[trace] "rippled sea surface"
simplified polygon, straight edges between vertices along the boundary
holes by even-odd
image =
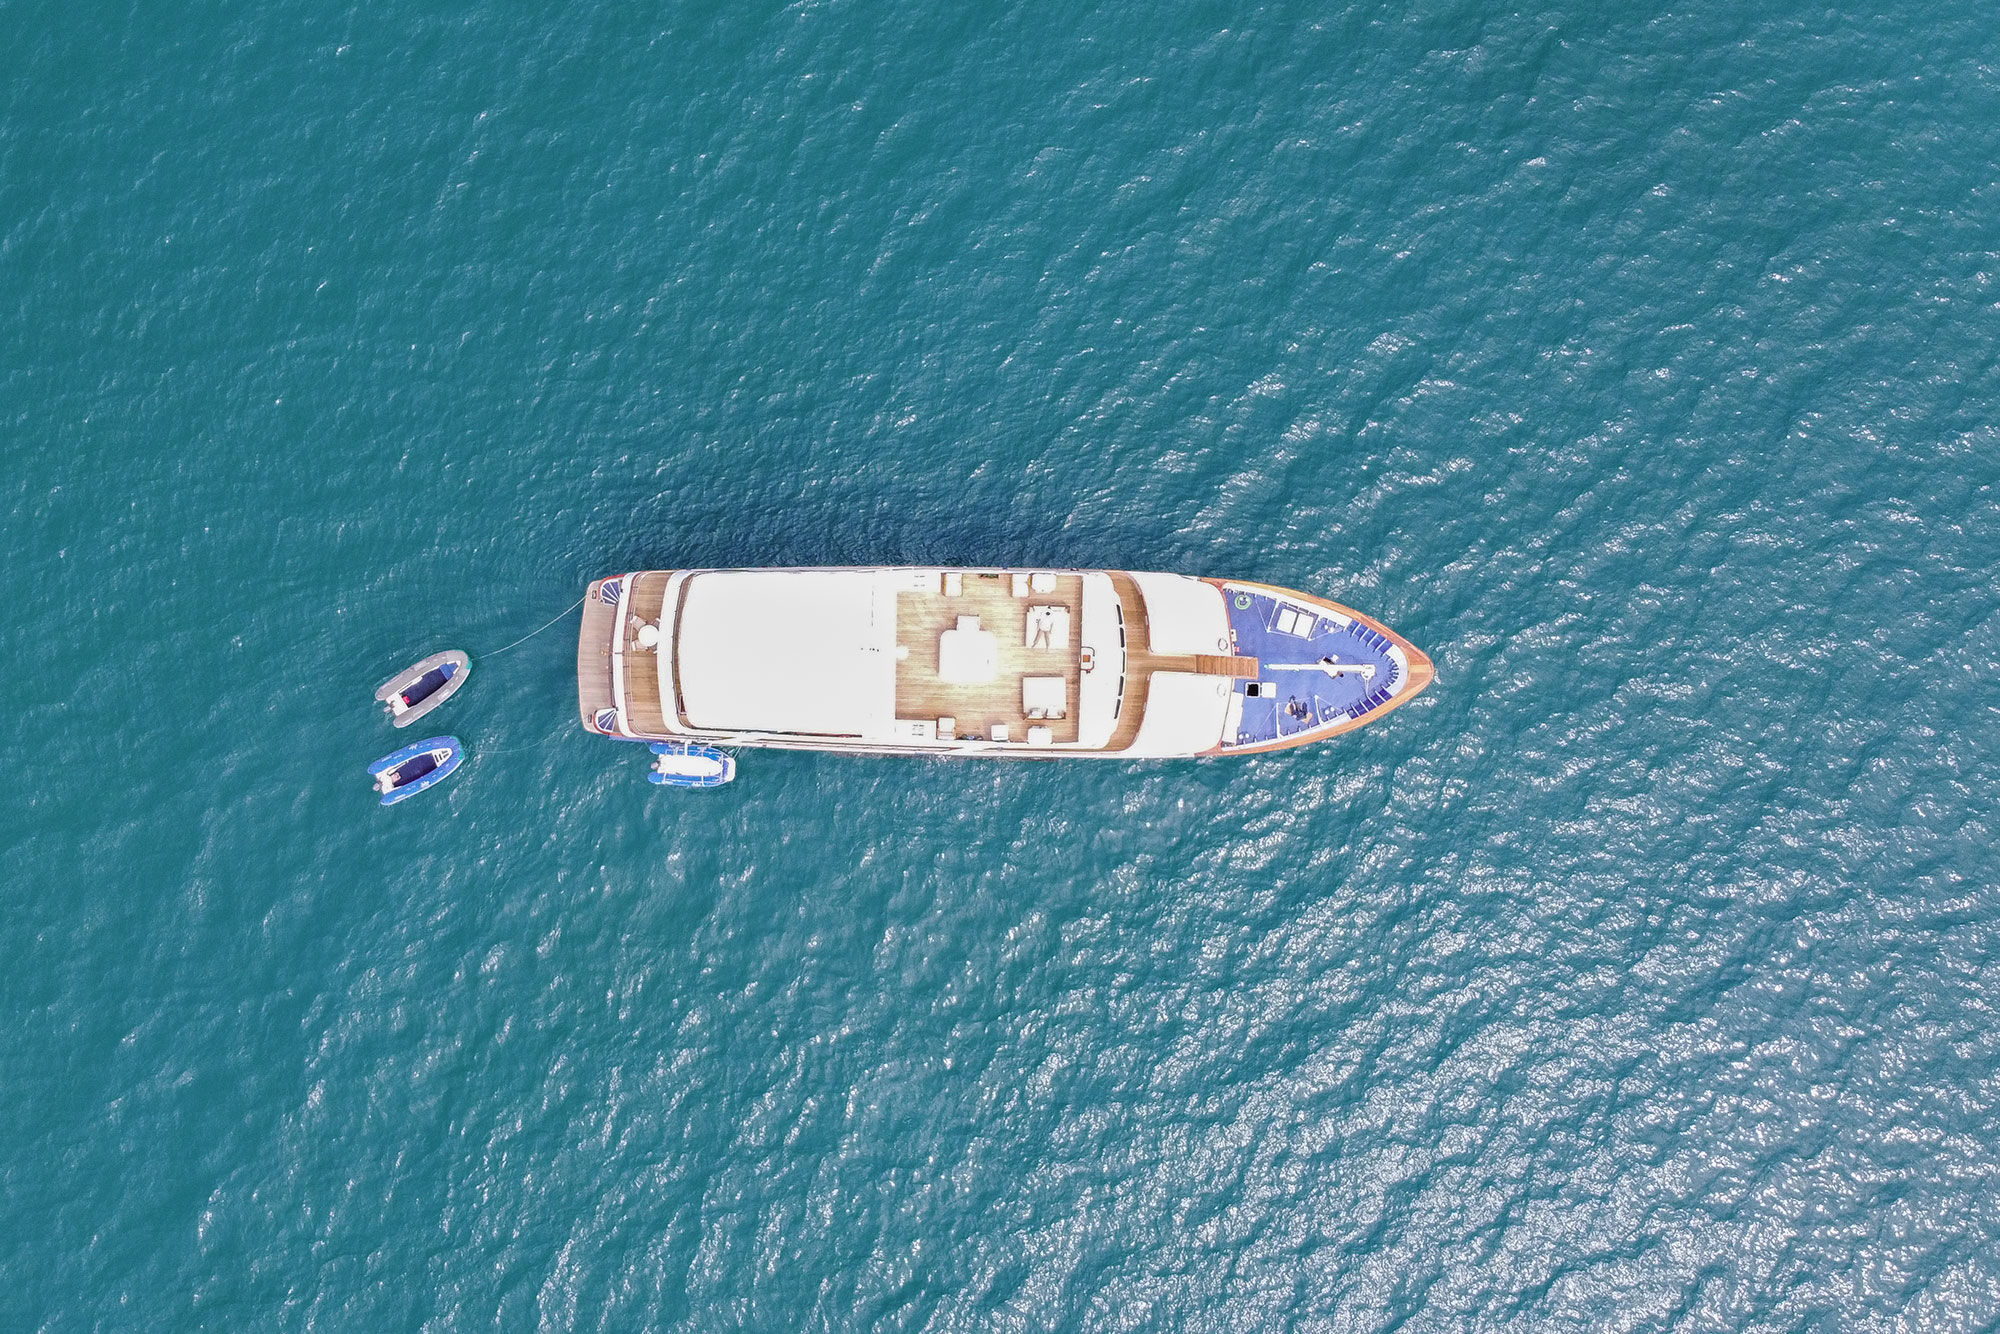
[[[0,5],[0,546],[5,568],[0,1327],[27,1330],[1976,1330],[2000,1323],[2000,690],[2000,73],[1991,3],[1548,5],[730,3],[27,4]],[[1012,765],[746,753],[734,787],[689,795],[648,788],[642,756],[576,727],[573,618],[497,657],[604,574],[641,565],[1038,562],[1242,576],[1327,593],[1393,624],[1437,660],[1433,690],[1377,725],[1316,749],[1216,762]],[[397,743],[369,694],[397,666],[448,645],[480,660],[439,721],[472,756],[443,788],[383,811],[361,770]]]

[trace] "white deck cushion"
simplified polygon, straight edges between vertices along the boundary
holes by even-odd
[[[998,642],[995,635],[978,627],[977,617],[961,617],[959,628],[942,631],[939,644],[939,678],[953,684],[976,684],[992,680],[998,672]]]
[[[1028,647],[1054,651],[1066,650],[1069,646],[1071,618],[1068,607],[1061,605],[1037,605],[1029,607],[1025,620],[1024,643]]]
[[[1067,712],[1066,678],[1059,676],[1028,676],[1022,678],[1024,712],[1031,718],[1062,718]]]

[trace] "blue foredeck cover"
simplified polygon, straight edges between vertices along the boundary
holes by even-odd
[[[1241,716],[1234,735],[1222,738],[1224,747],[1265,744],[1361,717],[1386,703],[1403,670],[1389,655],[1391,641],[1359,621],[1347,622],[1318,610],[1242,588],[1228,588],[1225,597],[1236,654],[1259,659],[1259,675],[1253,680],[1237,680],[1233,688],[1241,703]],[[1338,665],[1373,668],[1372,678],[1359,671],[1330,675],[1321,665],[1327,659]],[[1251,695],[1248,687],[1260,683],[1272,693]]]

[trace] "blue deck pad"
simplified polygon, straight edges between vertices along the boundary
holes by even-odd
[[[1269,697],[1251,697],[1246,690],[1252,682],[1240,679],[1233,687],[1243,706],[1235,735],[1223,738],[1224,747],[1258,745],[1324,728],[1363,715],[1386,702],[1401,672],[1389,655],[1390,640],[1359,622],[1346,623],[1295,603],[1233,587],[1224,592],[1236,654],[1259,659],[1258,681],[1276,689]],[[1374,668],[1372,679],[1353,672],[1332,677],[1315,667],[1325,658]]]

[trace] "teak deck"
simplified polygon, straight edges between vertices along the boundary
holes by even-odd
[[[649,735],[666,735],[667,729],[659,688],[659,664],[655,653],[640,646],[636,636],[642,623],[659,623],[669,574],[663,572],[650,572],[635,575],[620,610],[624,617],[622,634],[628,721],[634,730]]]
[[[896,598],[896,626],[899,649],[895,689],[895,716],[899,719],[935,722],[946,717],[954,719],[958,738],[987,738],[994,724],[1006,725],[1010,743],[1024,742],[1028,726],[1047,725],[1056,744],[1077,741],[1083,581],[1078,575],[1057,575],[1055,591],[1014,597],[1009,576],[965,573],[960,593],[901,591]],[[950,683],[938,678],[940,636],[963,616],[973,616],[998,640],[997,671],[992,681],[974,684]],[[1071,620],[1069,645],[1062,651],[1028,647],[1025,643],[1028,608],[1059,605],[1068,608]],[[1026,676],[1063,676],[1068,709],[1061,719],[1029,719],[1023,710],[1022,679]]]
[[[619,610],[603,603],[596,592],[602,581],[593,581],[587,588],[579,637],[577,657],[579,713],[587,726],[600,710],[616,707],[612,690],[610,632]]]

